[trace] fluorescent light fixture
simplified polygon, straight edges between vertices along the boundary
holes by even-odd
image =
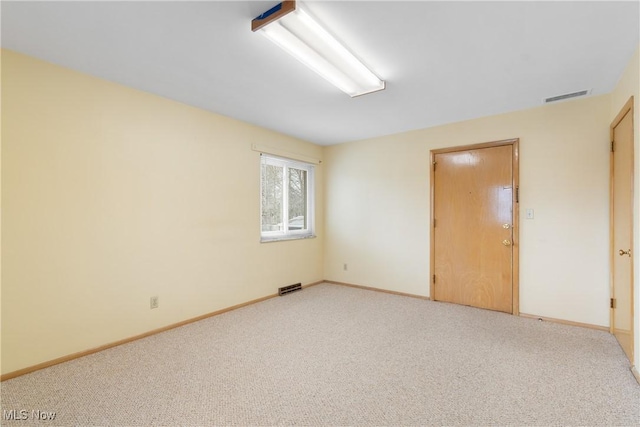
[[[284,1],[256,18],[252,22],[252,30],[260,32],[275,44],[306,65],[328,81],[352,97],[358,96],[385,89],[385,82],[379,78],[371,71],[346,48],[331,35],[307,13],[297,6],[295,1]]]

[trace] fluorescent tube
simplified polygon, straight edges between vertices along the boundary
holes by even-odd
[[[353,97],[385,89],[385,82],[380,79],[357,59],[350,51],[341,44],[323,28],[308,14],[297,6],[294,10],[262,26],[258,30],[266,37],[344,92]]]

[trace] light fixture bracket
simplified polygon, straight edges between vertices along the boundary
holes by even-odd
[[[253,32],[258,30],[272,22],[288,14],[296,9],[296,0],[285,0],[265,12],[252,20],[251,24],[251,28]]]

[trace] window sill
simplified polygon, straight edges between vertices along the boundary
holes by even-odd
[[[311,235],[292,235],[273,237],[261,237],[260,243],[268,243],[284,241],[299,240],[312,239],[317,238],[315,234]]]

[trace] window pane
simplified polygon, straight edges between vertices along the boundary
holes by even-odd
[[[283,231],[282,209],[283,197],[283,167],[266,164],[262,164],[261,172],[262,176],[262,192],[261,196],[262,210],[262,231]]]
[[[313,165],[278,157],[261,154],[261,238],[263,242],[313,237],[313,194],[310,194],[314,186],[314,172]]]
[[[307,171],[291,167],[289,170],[289,210],[288,214],[289,218],[289,230],[293,231],[298,230],[304,230],[308,229],[307,222]]]

